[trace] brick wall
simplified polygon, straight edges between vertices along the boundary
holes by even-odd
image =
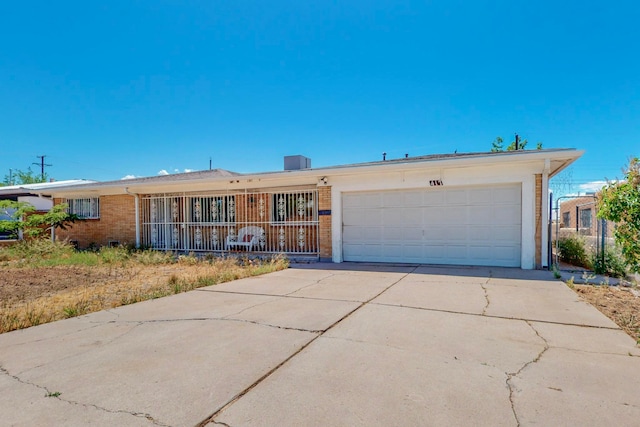
[[[104,196],[100,197],[100,219],[89,219],[77,222],[73,224],[66,230],[56,230],[56,237],[60,240],[68,239],[77,241],[80,248],[86,248],[92,244],[100,246],[106,246],[111,242],[117,242],[121,244],[135,244],[136,239],[135,232],[135,200],[133,196],[127,195],[115,195],[113,196]],[[63,199],[54,199],[54,204],[64,203]]]
[[[319,215],[319,223],[320,259],[332,259],[332,240],[331,215]],[[331,186],[322,186],[318,188],[318,209],[321,211],[331,210]]]
[[[542,174],[536,174],[535,177],[535,248],[535,264],[536,268],[541,268],[542,264],[542,234],[544,230],[542,226],[542,196]]]

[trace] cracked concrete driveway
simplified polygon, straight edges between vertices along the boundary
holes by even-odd
[[[547,272],[489,268],[370,265],[345,263],[298,265],[287,270],[0,335],[0,425],[8,425],[237,426],[330,425],[475,425],[498,426],[552,425],[637,425],[640,418],[640,352],[631,338]]]

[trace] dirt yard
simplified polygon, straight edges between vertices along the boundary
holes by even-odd
[[[173,275],[182,275],[196,268],[192,266],[185,266],[178,264],[137,267],[130,268],[97,266],[61,266],[33,268],[34,267],[0,269],[0,300],[3,305],[19,303],[29,303],[42,298],[66,293],[82,291],[89,291],[93,288],[102,287],[106,284],[112,284],[111,288],[116,291],[116,284],[124,281],[137,286],[150,285],[165,282]]]
[[[119,306],[179,293],[201,287],[287,268],[288,263],[281,259],[263,263],[251,261],[243,264],[231,259],[198,262],[195,258],[184,257],[182,261],[149,265],[132,262],[113,265],[62,265],[46,267],[13,265],[9,263],[0,267],[0,333],[11,331]]]
[[[640,290],[632,288],[617,286],[574,285],[573,285],[575,291],[583,298],[612,320],[640,344]]]

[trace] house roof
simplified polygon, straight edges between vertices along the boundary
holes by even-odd
[[[48,182],[40,183],[24,184],[0,187],[0,196],[17,196],[38,194],[43,193],[47,193],[48,191],[61,188],[86,184],[97,183],[95,181],[80,179],[68,180]]]
[[[115,194],[172,191],[183,191],[178,189],[190,185],[206,183],[223,185],[244,182],[270,181],[279,182],[296,178],[306,178],[310,182],[314,182],[321,177],[352,175],[356,174],[397,170],[413,170],[421,168],[453,167],[460,166],[465,167],[492,164],[504,164],[536,161],[547,164],[549,177],[555,175],[581,156],[585,152],[574,149],[545,149],[543,150],[527,150],[496,152],[458,153],[436,154],[351,164],[294,170],[286,170],[250,173],[239,173],[220,169],[111,181],[86,183],[78,185],[71,185],[64,188],[53,188],[46,193],[57,196],[86,193],[101,194]]]

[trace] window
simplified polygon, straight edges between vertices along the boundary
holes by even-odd
[[[562,224],[563,222],[563,227],[569,227],[570,225],[570,212],[563,212],[563,219]]]
[[[580,226],[583,228],[591,228],[592,224],[592,210],[590,209],[585,209],[580,211]]]
[[[191,202],[191,222],[213,222],[217,223],[230,222],[235,222],[235,214],[236,210],[235,203],[235,196],[204,196],[200,197],[194,197],[190,198]]]
[[[285,193],[273,194],[272,205],[272,222],[297,221],[312,221],[316,220],[316,212],[313,192],[301,192],[299,193]]]
[[[67,199],[68,209],[68,213],[77,215],[78,217],[86,219],[96,219],[100,218],[100,212],[99,197],[93,198],[87,198]]]

